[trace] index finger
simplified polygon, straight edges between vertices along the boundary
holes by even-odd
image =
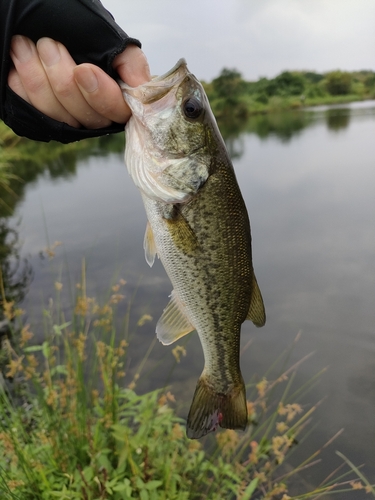
[[[98,67],[91,64],[85,63],[77,66],[74,70],[74,77],[78,85],[83,96],[89,105],[101,115],[117,123],[126,123],[131,116],[131,112],[123,97],[122,92],[118,84],[108,75]]]
[[[129,45],[123,52],[115,57],[112,65],[119,75],[122,80],[131,87],[136,87],[151,80],[150,68],[146,57],[142,50],[137,45]]]

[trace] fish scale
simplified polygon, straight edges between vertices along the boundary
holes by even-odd
[[[152,264],[157,253],[173,285],[172,297],[156,326],[156,333],[161,342],[167,345],[196,329],[204,352],[205,366],[197,384],[187,421],[187,435],[192,438],[199,438],[221,426],[227,428],[244,429],[247,424],[246,392],[240,369],[239,355],[241,324],[249,318],[258,326],[265,324],[265,313],[262,299],[252,267],[250,223],[234,170],[202,86],[188,70],[183,59],[169,73],[135,89],[122,85],[125,98],[132,109],[133,115],[126,127],[126,143],[125,160],[130,174],[141,192],[148,220],[144,243],[147,263]]]

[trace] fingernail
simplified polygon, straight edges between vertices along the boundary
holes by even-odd
[[[31,58],[32,54],[32,47],[29,41],[26,37],[19,35],[15,35],[12,39],[11,46],[11,50],[16,59],[20,62],[23,63],[27,62]]]
[[[38,52],[42,61],[47,67],[52,66],[58,63],[61,58],[61,56],[58,45],[55,41],[49,38],[43,38],[38,41],[37,46]]]
[[[98,86],[98,81],[94,72],[90,68],[83,66],[79,66],[74,71],[76,80],[79,86],[81,86],[86,92],[91,93],[97,90],[99,85]]]

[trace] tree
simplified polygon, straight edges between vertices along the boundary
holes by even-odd
[[[345,95],[350,93],[352,81],[352,77],[350,73],[337,70],[329,73],[326,76],[326,87],[328,92],[332,95]]]
[[[240,96],[244,94],[246,90],[246,84],[242,77],[241,73],[237,71],[224,68],[219,76],[212,81],[212,87],[217,97],[221,98],[225,98],[229,101],[233,101],[237,102]]]

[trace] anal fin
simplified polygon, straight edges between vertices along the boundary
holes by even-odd
[[[254,273],[253,274],[253,280],[252,293],[250,305],[248,313],[246,319],[251,320],[255,326],[260,327],[264,326],[266,320],[266,316],[265,309],[261,293]]]
[[[162,344],[169,345],[181,338],[195,329],[187,318],[183,306],[178,300],[173,290],[172,292],[171,299],[159,320],[156,326],[156,331],[157,337]]]

